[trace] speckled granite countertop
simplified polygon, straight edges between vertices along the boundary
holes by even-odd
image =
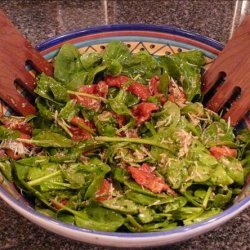
[[[129,0],[94,0],[90,1],[86,0],[74,0],[70,1],[64,0],[11,0],[0,0],[0,7],[5,11],[15,24],[31,41],[34,45],[46,39],[62,33],[76,29],[98,25],[121,23],[137,23],[164,24],[176,26],[197,32],[215,39],[223,43],[227,41],[231,30],[234,11],[236,2],[233,0],[161,0],[137,0],[133,1]],[[80,243],[56,235],[38,227],[22,217],[6,205],[0,199],[0,249],[104,249],[109,249]],[[250,249],[250,208],[243,212],[238,216],[219,228],[211,232],[185,242],[159,248],[160,249]]]

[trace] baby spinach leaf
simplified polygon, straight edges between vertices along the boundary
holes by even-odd
[[[115,136],[116,132],[116,121],[111,113],[107,112],[103,112],[102,114],[95,116],[94,117],[94,122],[98,132],[101,135],[112,136],[110,137]]]
[[[213,206],[217,208],[224,208],[226,204],[228,204],[230,202],[232,195],[232,191],[228,189],[226,193],[219,193],[215,195],[213,202]]]
[[[56,103],[60,102],[64,102],[68,100],[69,98],[66,88],[60,83],[58,82],[53,78],[48,76],[43,73],[39,76],[37,83],[37,85],[34,91],[36,93],[40,96],[51,101]]]
[[[77,226],[82,227],[88,229],[103,231],[108,231],[112,232],[117,230],[117,229],[123,225],[124,221],[124,220],[123,216],[116,212],[102,207],[92,206],[90,206],[85,209],[81,211],[77,212],[74,213],[75,217],[75,221]]]
[[[6,178],[10,181],[13,181],[12,170],[12,169],[11,165],[9,161],[0,161],[0,170],[4,176]]]
[[[200,67],[204,65],[205,61],[205,60],[204,56],[202,52],[198,50],[189,50],[191,51],[180,52],[173,55],[173,57],[176,57],[182,59],[184,61],[188,62],[190,64],[195,65]]]
[[[74,146],[74,142],[71,140],[60,134],[51,132],[52,131],[43,130],[45,131],[40,131],[40,133],[32,137],[31,142],[32,143],[38,146],[47,147],[61,147],[65,148]]]
[[[94,52],[88,52],[86,53],[85,53],[80,56],[80,60],[83,67],[87,72],[88,70],[97,66],[102,62],[102,55],[100,53]]]
[[[141,208],[140,206],[138,217],[139,221],[144,224],[152,222],[154,220],[155,212],[153,209],[150,209],[144,206],[142,206]]]
[[[163,73],[160,77],[159,85],[159,89],[164,95],[166,98],[168,95],[168,89],[170,81],[170,77],[169,77],[168,73],[164,72],[166,73]]]
[[[73,225],[74,225],[75,221],[75,217],[74,216],[70,214],[65,212],[66,211],[60,210],[57,214],[56,218],[60,221],[65,222],[63,223],[67,223]]]
[[[0,140],[13,139],[15,139],[19,137],[20,136],[20,132],[9,129],[3,126],[0,126]]]
[[[215,210],[215,208],[208,211],[205,211],[201,214],[197,216],[194,218],[184,220],[184,223],[185,225],[189,225],[194,223],[198,223],[211,217],[216,215],[221,212],[221,209],[217,208]]]
[[[215,168],[213,172],[212,170],[211,177],[211,181],[213,185],[221,186],[224,187],[229,185],[233,183],[233,179],[229,176],[221,164],[218,164]]]
[[[82,164],[76,163],[72,163],[74,164],[68,164],[68,165],[63,167],[62,172],[63,175],[66,180],[71,184],[71,188],[75,188],[77,189],[82,188],[85,184],[87,176],[87,173],[85,172],[85,168],[83,168]]]
[[[46,99],[44,99],[40,97],[38,97],[35,102],[39,112],[39,116],[47,120],[53,120],[54,118],[54,114],[50,109],[47,104]]]
[[[241,162],[234,158],[226,158],[224,157],[220,159],[220,161],[223,165],[228,175],[232,178],[234,182],[240,185],[243,185],[244,181],[244,174]]]
[[[61,47],[59,52],[56,57],[54,63],[54,75],[55,79],[65,83],[69,82],[72,78],[73,75],[82,69],[82,66],[80,60],[80,55],[76,47],[71,44],[66,43]]]
[[[102,175],[98,175],[94,177],[85,194],[84,198],[85,200],[89,199],[93,197],[100,187],[104,179],[104,176]]]
[[[217,145],[223,145],[228,142],[233,142],[234,138],[234,135],[232,130],[224,120],[219,120],[221,121],[216,121],[212,123],[203,131],[202,138],[203,142],[207,147],[211,147]]]
[[[155,197],[140,193],[135,191],[130,190],[126,192],[126,197],[131,200],[135,202],[136,203],[143,205],[150,206],[154,206],[161,205],[166,203],[173,202],[174,200],[174,198],[170,196],[162,197]]]
[[[126,91],[125,91],[122,89],[120,89],[119,93],[115,96],[117,97],[111,98],[108,101],[108,102],[112,110],[116,113],[120,115],[124,115],[133,116],[131,112],[125,103],[126,101]]]
[[[111,41],[107,46],[103,54],[103,59],[104,63],[108,64],[111,62],[116,60],[118,62],[122,64],[124,64],[126,60],[130,57],[130,53],[128,47],[123,43],[119,41]]]
[[[152,77],[157,75],[158,77],[161,73],[161,70],[158,61],[148,53],[143,51],[135,54],[132,54],[130,58],[126,61],[126,65],[123,66],[123,74],[130,76],[132,78],[138,77],[137,80],[142,82],[146,82],[146,80],[152,78]]]
[[[104,201],[100,204],[103,204],[101,205],[112,210],[114,210],[122,213],[129,214],[137,214],[138,212],[139,206],[136,204],[131,200],[127,199],[124,197],[118,197],[116,198],[115,198]]]
[[[71,100],[67,102],[65,106],[61,109],[58,115],[59,118],[63,118],[64,119],[68,122],[70,122],[75,115],[76,117],[76,115],[79,111],[80,110],[78,106],[77,107],[76,102],[75,100]]]

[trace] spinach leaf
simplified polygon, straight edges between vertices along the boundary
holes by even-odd
[[[146,81],[154,76],[159,76],[161,73],[161,69],[157,60],[149,54],[146,52],[142,51],[135,54],[132,54],[130,58],[126,61],[126,65],[124,65],[122,73],[129,76],[129,77],[133,78],[137,77],[137,80],[146,83]]]
[[[136,204],[131,200],[127,199],[124,197],[119,197],[111,199],[102,202],[102,206],[103,206],[112,210],[116,210],[115,211],[127,214],[137,214],[138,212],[139,206]]]
[[[70,122],[75,115],[76,117],[76,115],[79,111],[80,110],[78,106],[77,105],[75,100],[71,100],[67,102],[65,106],[61,109],[58,115],[59,118],[63,118],[64,119],[68,122]]]
[[[119,41],[111,41],[107,46],[103,54],[103,59],[104,63],[108,64],[114,61],[116,61],[120,63],[120,64],[124,64],[130,56],[130,53],[128,47],[123,43]]]
[[[66,89],[62,84],[58,82],[53,78],[48,76],[43,73],[39,76],[37,83],[37,85],[34,91],[36,93],[40,96],[53,102],[58,103],[67,101],[69,98],[69,96]]]
[[[32,137],[31,142],[32,143],[38,146],[45,147],[61,147],[65,148],[74,146],[74,142],[71,140],[60,134],[51,132],[52,131],[43,130],[45,131],[40,131],[40,133]]]
[[[6,178],[10,181],[13,181],[12,170],[12,169],[11,165],[9,161],[0,161],[0,170],[4,176]]]
[[[76,47],[71,44],[65,43],[60,49],[60,50],[54,61],[54,75],[55,79],[64,83],[66,83],[72,80],[74,74],[83,69],[80,60],[80,55]]]
[[[102,61],[102,55],[96,52],[87,52],[89,53],[85,53],[80,56],[80,60],[83,67],[86,71],[87,71],[99,65]]]
[[[20,136],[20,132],[19,131],[15,131],[7,128],[3,126],[0,126],[0,140],[11,139],[15,139],[19,137]]]
[[[111,98],[108,101],[108,102],[112,110],[113,111],[118,114],[121,115],[125,115],[133,117],[133,116],[131,112],[127,106],[126,103],[126,91],[125,91],[122,89],[120,89],[119,93],[115,96],[117,97]]]
[[[224,120],[219,120],[221,121],[216,121],[212,123],[203,131],[202,136],[202,140],[204,144],[208,147],[210,147],[218,145],[224,145],[229,142],[233,142],[234,138],[234,135],[232,130]]]
[[[123,225],[124,221],[124,220],[123,216],[116,212],[108,209],[92,205],[88,207],[84,210],[77,212],[73,213],[75,214],[75,221],[77,226],[82,227],[88,229],[103,231],[108,231],[112,232],[117,230],[117,229]]]

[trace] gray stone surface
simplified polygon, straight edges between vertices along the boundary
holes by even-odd
[[[0,6],[8,15],[15,24],[31,41],[34,45],[44,40],[59,34],[81,28],[105,24],[124,23],[146,23],[166,25],[171,25],[194,31],[218,40],[223,43],[227,41],[230,33],[235,5],[235,0],[177,0],[173,1],[169,0],[165,1],[161,0],[139,0],[135,1],[127,0],[95,0],[91,1],[85,0],[74,0],[70,1],[64,0],[23,0],[0,0]],[[98,249],[102,250],[111,249],[81,243],[61,237],[42,229],[25,219],[10,208],[0,200],[0,249]],[[157,249],[171,249],[175,250],[194,249],[250,249],[250,209],[247,209],[238,216],[219,228],[211,232],[187,241],[169,246],[165,246]]]

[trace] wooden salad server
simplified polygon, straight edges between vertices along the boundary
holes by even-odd
[[[35,76],[30,73],[26,68],[27,64],[31,65],[34,70],[39,73],[43,72],[48,75],[53,75],[53,68],[51,64],[45,60],[39,52],[33,48],[31,44],[27,41],[6,16],[1,9],[0,11],[0,98],[10,107],[19,114],[24,115],[34,114],[36,111],[35,107],[24,97],[16,90],[16,84],[27,90],[32,95],[34,95],[33,89],[34,90],[36,81]]]
[[[241,119],[245,117],[250,110],[250,16],[246,16],[243,21],[234,33],[232,37],[226,45],[223,50],[204,74],[203,79],[203,92],[205,95],[216,91],[216,93],[210,98],[206,104],[207,108],[219,113],[223,111],[222,116],[224,119],[229,120],[232,126],[235,126]],[[219,80],[224,77],[224,82]]]

